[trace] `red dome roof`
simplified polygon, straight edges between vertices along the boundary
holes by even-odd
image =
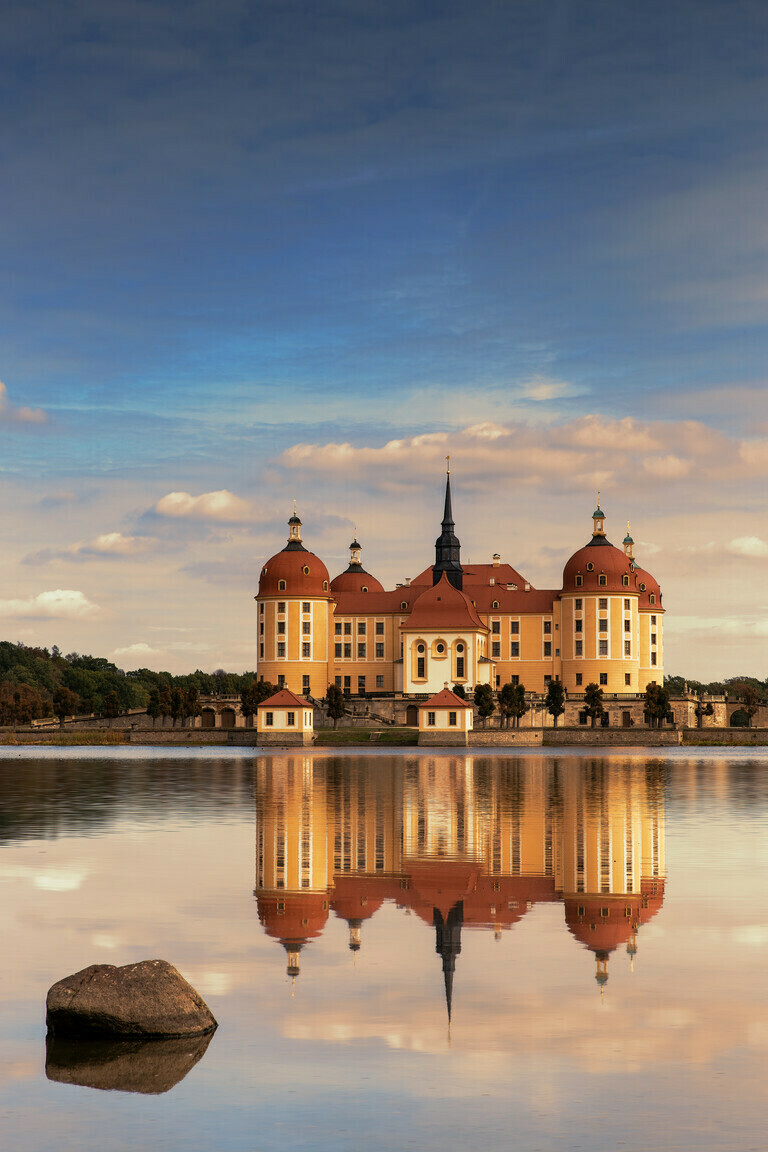
[[[259,596],[279,595],[292,596],[322,597],[330,599],[329,584],[329,576],[326,566],[316,555],[304,549],[287,548],[270,558],[262,569],[259,582]],[[280,581],[284,581],[285,586],[280,588]]]
[[[257,895],[257,905],[259,920],[269,936],[284,942],[304,943],[321,935],[328,918],[328,896],[324,893],[284,893],[277,894],[273,893]]]
[[[635,572],[635,585],[640,595],[640,604],[644,607],[649,607],[653,610],[657,609],[661,610],[661,591],[658,583],[652,575],[643,569],[636,567]],[[655,594],[655,603],[652,605],[649,598],[651,594]]]
[[[338,593],[384,592],[384,588],[376,578],[358,567],[357,572],[348,569],[336,576],[331,583],[331,592]]]
[[[406,625],[409,630],[427,629],[458,630],[468,628],[472,630],[488,632],[488,628],[482,622],[468,595],[451,585],[444,572],[439,582],[418,596]]]

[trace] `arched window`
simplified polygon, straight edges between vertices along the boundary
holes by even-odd
[[[278,581],[278,590],[282,590],[281,591],[286,589],[286,580],[282,579]]]
[[[326,591],[328,590],[328,581],[324,579],[323,584],[323,590]]]
[[[649,596],[649,602],[654,605],[656,601],[655,594],[651,593]]]
[[[606,575],[602,574],[598,578],[598,582],[600,586],[607,586],[607,579]]]
[[[629,576],[625,574],[622,578],[622,583],[624,587],[628,587],[629,585]]]
[[[368,591],[368,587],[366,586],[362,586],[361,591],[367,593]]]
[[[575,578],[575,584],[577,587],[581,587],[583,583],[583,579],[582,575],[578,574]]]
[[[499,602],[495,600],[492,602],[492,606],[494,610],[499,608]]]
[[[401,601],[401,610],[403,610],[407,609],[407,602],[405,601]]]

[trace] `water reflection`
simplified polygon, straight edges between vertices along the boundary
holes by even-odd
[[[642,927],[660,910],[664,894],[664,765],[654,762],[580,761],[539,758],[484,759],[470,756],[386,758],[371,762],[297,755],[257,760],[256,897],[260,921],[269,936],[280,942],[288,955],[287,973],[294,981],[301,973],[302,951],[323,934],[331,912],[348,922],[350,950],[363,947],[365,925],[387,901],[418,917],[435,932],[435,948],[441,959],[448,1019],[452,1010],[454,976],[463,930],[489,931],[500,939],[540,902],[562,904],[566,929],[595,956],[595,977],[601,989],[608,979],[610,956],[623,948],[632,964]]]
[[[46,1075],[49,1080],[98,1089],[157,1095],[167,1092],[182,1080],[205,1054],[213,1034],[185,1038],[138,1040],[71,1040],[50,1036],[46,1038]]]

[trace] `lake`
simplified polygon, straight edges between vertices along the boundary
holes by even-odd
[[[700,748],[585,756],[583,750],[509,756],[403,751],[246,754],[241,749],[4,749],[0,751],[0,905],[3,915],[0,1039],[0,1124],[4,1147],[22,1152],[151,1149],[318,1150],[440,1149],[593,1150],[763,1149],[768,1111],[768,751]],[[45,1048],[45,997],[51,983],[92,963],[122,964],[156,957],[171,961],[205,998],[220,1023],[210,1042]]]

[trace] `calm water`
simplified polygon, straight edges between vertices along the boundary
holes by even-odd
[[[236,750],[181,752],[5,749],[0,756],[0,904],[3,925],[0,1036],[0,1127],[4,1147],[25,1152],[103,1149],[370,1150],[416,1147],[420,1149],[763,1149],[768,1115],[768,755],[762,753],[592,757],[379,754],[243,756]],[[106,1052],[52,1051],[45,1060],[45,994],[52,982],[93,962],[122,964],[154,956],[171,960],[206,998],[221,1025],[209,1044]]]

